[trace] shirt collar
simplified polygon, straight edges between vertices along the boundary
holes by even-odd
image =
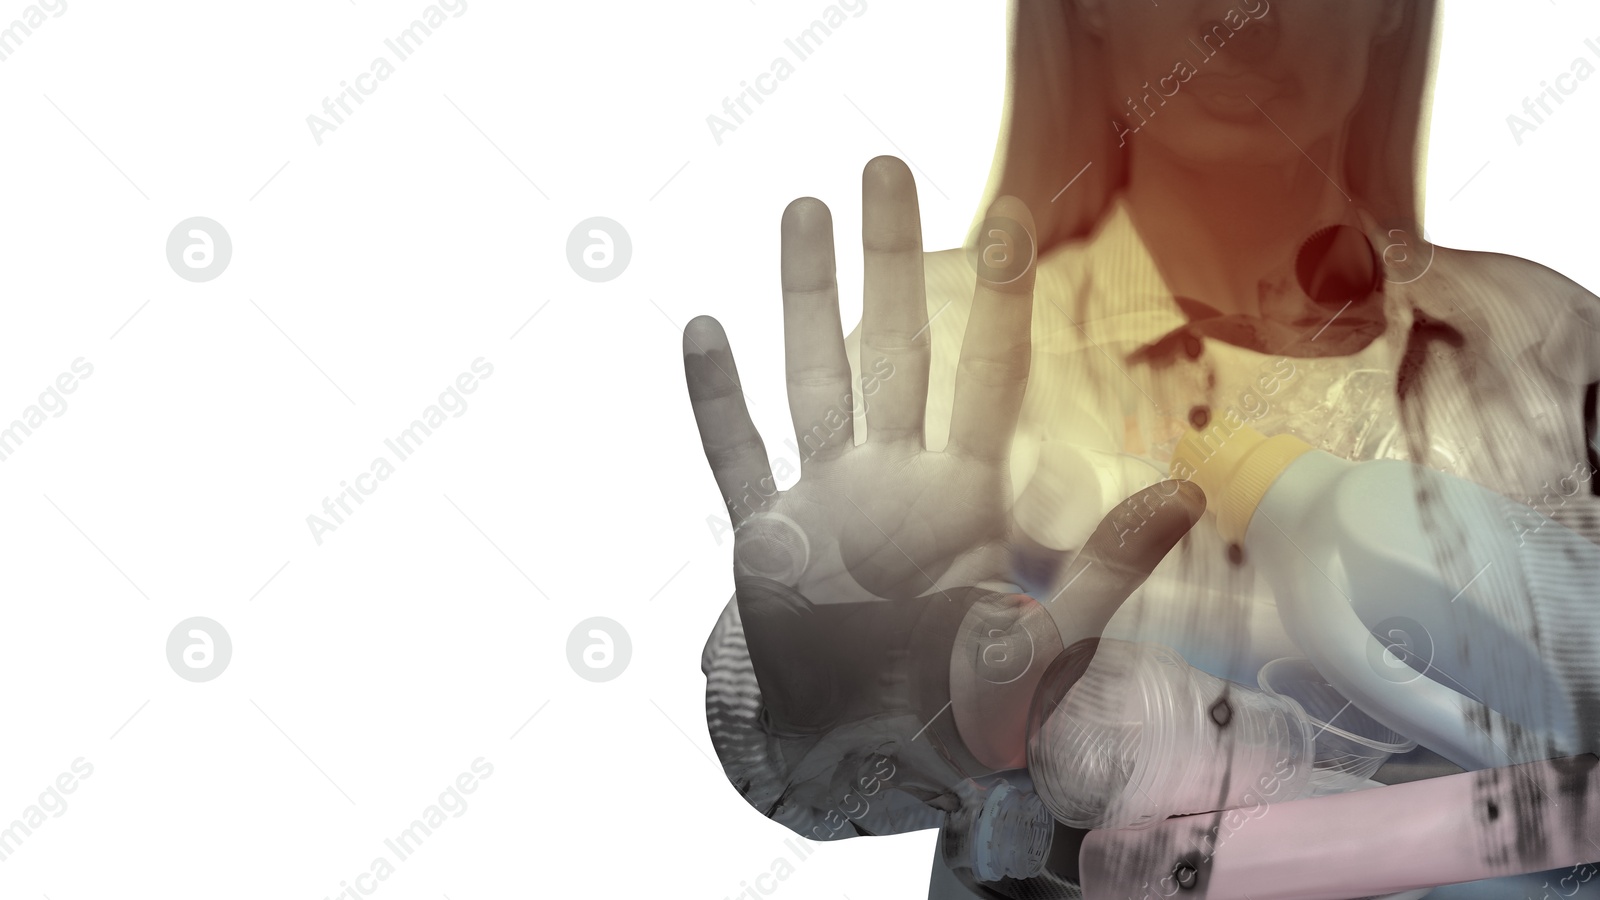
[[[1253,350],[1301,356],[1347,355],[1371,343],[1387,327],[1381,258],[1374,250],[1377,295],[1352,302],[1342,310],[1311,307],[1304,321],[1292,322],[1245,315],[1222,315],[1199,300],[1174,297],[1133,223],[1124,197],[1117,193],[1087,242],[1082,289],[1076,292],[1080,309],[1071,311],[1091,343],[1121,347],[1127,361],[1163,366],[1184,358],[1198,358],[1207,337]],[[1372,248],[1385,246],[1385,233],[1365,210],[1358,209],[1360,228]],[[1295,282],[1288,288],[1304,296]]]

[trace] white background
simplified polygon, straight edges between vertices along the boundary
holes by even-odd
[[[707,528],[722,506],[701,454],[682,383],[679,329],[696,313],[715,314],[731,333],[752,410],[776,457],[786,436],[777,269],[779,212],[796,195],[818,195],[833,207],[843,284],[859,284],[859,170],[875,154],[898,153],[916,166],[929,249],[960,243],[983,189],[999,120],[1006,35],[999,3],[870,0],[719,146],[704,121],[822,11],[823,2],[511,3],[470,0],[319,146],[305,122],[427,5],[415,1],[69,3],[0,65],[0,272],[0,420],[11,421],[80,356],[95,371],[0,467],[0,827],[83,756],[95,771],[0,867],[0,897],[333,897],[478,756],[495,766],[467,805],[375,891],[382,898],[656,895],[731,898],[790,851],[786,831],[748,809],[711,760],[698,653],[730,590],[730,543]],[[1587,3],[1448,1],[1428,168],[1428,230],[1438,243],[1524,255],[1600,290],[1594,148],[1600,135],[1600,77],[1587,82],[1518,147],[1504,119],[1600,37],[1600,8]],[[774,892],[786,898],[924,898],[934,833],[819,845]],[[319,546],[305,521],[480,356],[495,367],[468,402]],[[168,232],[190,215],[221,221],[235,245],[229,269],[203,285],[178,279],[164,257]],[[609,283],[581,281],[565,261],[568,231],[591,215],[621,221],[634,242],[630,266]],[[177,678],[164,655],[168,631],[195,614],[220,621],[234,642],[230,667],[203,685]],[[632,661],[617,680],[594,684],[573,674],[565,646],[574,624],[596,614],[620,621],[632,636]],[[859,317],[859,294],[846,290],[846,328]],[[27,4],[2,0],[0,25]]]

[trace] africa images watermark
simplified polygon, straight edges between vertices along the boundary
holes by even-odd
[[[0,30],[0,62],[4,62],[18,51],[26,39],[32,36],[33,32],[48,22],[45,13],[49,13],[51,18],[58,18],[67,11],[67,4],[62,0],[42,0],[26,7],[18,17]]]
[[[846,0],[826,7],[811,25],[794,37],[785,39],[784,43],[791,56],[778,56],[769,64],[769,70],[740,83],[741,91],[724,99],[722,109],[727,118],[713,113],[705,119],[716,145],[723,144],[723,134],[734,131],[755,111],[749,101],[759,105],[797,71],[796,64],[806,61],[830,35],[847,21],[846,12],[850,18],[859,18],[867,9],[866,0]]]
[[[481,356],[471,363],[471,372],[461,372],[452,384],[439,394],[437,401],[424,409],[421,417],[393,437],[385,438],[384,443],[397,462],[405,462],[421,447],[422,443],[450,418],[459,418],[468,410],[468,404],[464,394],[474,393],[482,380],[487,380],[494,372],[494,366]],[[349,502],[353,500],[358,506],[395,472],[398,466],[386,456],[378,456],[369,464],[369,471],[353,477],[354,485],[347,481],[341,481],[341,491],[324,499],[322,509],[327,518],[312,513],[305,520],[318,547],[323,543],[323,534],[337,530],[354,511]]]
[[[818,841],[831,840],[850,823],[863,817],[871,808],[870,798],[889,785],[897,771],[891,756],[875,754],[866,761],[872,765],[870,770],[864,765],[852,788],[842,795],[839,807],[824,814],[824,824],[813,825],[809,837]],[[796,863],[802,862],[815,851],[803,842],[797,844],[792,837],[785,839],[784,844],[795,860],[781,855],[773,859],[765,871],[749,881],[740,881],[741,890],[737,895],[725,896],[724,900],[753,900],[773,894],[796,870]]]
[[[79,757],[70,764],[70,771],[60,773],[55,780],[40,793],[36,801],[24,809],[21,816],[0,830],[0,862],[4,862],[16,853],[26,838],[30,837],[48,821],[47,814],[52,818],[59,818],[68,810],[68,804],[63,794],[75,793],[80,781],[91,777],[95,768],[83,757]]]
[[[355,76],[353,85],[348,81],[340,81],[341,90],[323,101],[323,115],[311,114],[306,117],[306,122],[317,145],[323,144],[323,134],[337,130],[355,112],[349,101],[359,106],[397,71],[397,62],[405,62],[422,46],[423,42],[450,18],[458,18],[468,10],[465,0],[444,0],[425,7],[418,18],[395,36],[385,39],[384,44],[393,57],[379,56],[372,59],[368,71]]]
[[[1280,759],[1270,773],[1263,774],[1241,797],[1246,805],[1209,814],[1214,820],[1209,828],[1189,832],[1185,836],[1194,848],[1185,852],[1170,872],[1159,879],[1155,886],[1147,881],[1141,885],[1144,900],[1151,900],[1155,897],[1172,897],[1182,892],[1193,890],[1198,884],[1200,873],[1208,867],[1221,847],[1248,822],[1266,817],[1273,801],[1287,799],[1278,796],[1284,784],[1293,780],[1298,767],[1290,760]],[[1203,816],[1190,816],[1190,820],[1198,820]]]
[[[1551,85],[1549,81],[1541,81],[1542,90],[1531,97],[1524,97],[1522,109],[1527,118],[1511,113],[1505,119],[1513,139],[1519,147],[1522,143],[1524,133],[1536,131],[1539,125],[1545,124],[1545,117],[1553,115],[1555,111],[1550,104],[1551,99],[1559,106],[1565,102],[1564,97],[1576,93],[1580,83],[1588,80],[1596,71],[1596,66],[1584,55],[1573,59],[1569,66],[1569,70],[1554,77],[1555,84]],[[1600,58],[1600,43],[1591,38],[1585,40],[1585,46],[1596,58]]]
[[[470,772],[463,772],[438,795],[435,802],[424,809],[422,815],[392,837],[385,838],[383,842],[394,862],[386,854],[375,857],[369,865],[369,869],[348,881],[341,881],[339,893],[325,896],[325,900],[352,900],[373,894],[397,869],[396,863],[406,861],[416,853],[427,839],[452,818],[459,818],[467,811],[468,803],[464,795],[474,793],[483,781],[493,776],[494,766],[481,755],[470,764]]]
[[[785,856],[774,857],[767,870],[754,878],[754,884],[741,880],[741,890],[737,895],[725,896],[724,900],[755,900],[759,897],[769,896],[797,870],[796,863],[802,862],[815,851],[803,844],[796,844],[793,838],[786,838],[784,843],[795,859],[793,863]]]
[[[1137,126],[1116,117],[1112,117],[1113,128],[1119,139],[1119,147],[1125,146],[1127,136],[1138,132],[1156,115],[1158,106],[1162,106],[1180,91],[1182,84],[1187,82],[1200,71],[1200,66],[1210,61],[1235,34],[1253,21],[1263,18],[1270,10],[1269,0],[1249,0],[1236,8],[1229,8],[1221,18],[1221,22],[1202,34],[1198,43],[1192,37],[1189,42],[1199,54],[1199,66],[1186,56],[1176,61],[1170,74],[1158,78],[1154,89],[1148,80],[1142,84],[1143,93],[1139,99],[1129,96],[1126,103],[1128,113],[1138,121]]]
[[[1270,361],[1270,369],[1265,362],[1256,380],[1245,387],[1236,402],[1218,410],[1211,407],[1199,407],[1191,411],[1190,426],[1200,435],[1200,443],[1205,452],[1203,462],[1213,457],[1233,434],[1266,416],[1272,408],[1271,398],[1297,377],[1299,373],[1291,357],[1281,356]],[[1151,493],[1137,493],[1123,501],[1109,514],[1113,519],[1120,547],[1125,545],[1129,536],[1136,533],[1148,522],[1153,520],[1156,510],[1177,494],[1180,482],[1193,480],[1196,470],[1190,462],[1179,460],[1173,465],[1169,480],[1154,482],[1155,488]]]
[[[1542,485],[1543,494],[1537,498],[1531,495],[1523,495],[1520,505],[1528,509],[1514,507],[1510,515],[1520,546],[1525,544],[1529,536],[1537,533],[1546,525],[1557,521],[1558,510],[1567,505],[1568,499],[1580,495],[1584,486],[1590,482],[1596,473],[1585,461],[1578,461],[1568,474],[1558,479],[1554,488],[1547,479]]]
[[[93,374],[94,368],[84,357],[78,357],[70,364],[70,371],[61,372],[52,383],[47,386],[34,403],[26,407],[19,418],[0,426],[0,462],[4,462],[17,452],[24,440],[45,424],[49,418],[59,418],[67,411],[68,405],[64,394],[71,394],[78,388],[80,379],[86,379]]]

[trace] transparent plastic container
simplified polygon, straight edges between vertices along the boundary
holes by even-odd
[[[1600,751],[1600,734],[1589,723],[1586,702],[1600,669],[1600,608],[1593,600],[1600,577],[1600,547],[1533,508],[1474,481],[1394,458],[1354,462],[1315,448],[1290,433],[1271,435],[1223,423],[1184,435],[1173,458],[1172,473],[1203,488],[1220,538],[1240,545],[1274,592],[1283,629],[1328,682],[1367,715],[1468,770]],[[1573,471],[1573,492],[1593,478]]]
[[[1307,658],[1287,657],[1268,662],[1260,671],[1257,682],[1263,691],[1293,700],[1301,707],[1315,730],[1311,783],[1316,796],[1356,789],[1363,786],[1391,755],[1406,752],[1417,746],[1416,742],[1394,731],[1357,708],[1321,676]]]
[[[1177,652],[1158,645],[1104,639],[1080,643],[1062,654],[1045,674],[1030,723],[1028,761],[1037,794],[1057,820],[1071,827],[1089,829],[1148,827],[1169,816],[1244,807],[1303,798],[1311,794],[1313,726],[1295,701],[1226,681],[1189,666]]]

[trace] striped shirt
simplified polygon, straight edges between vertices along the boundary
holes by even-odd
[[[1183,335],[1194,306],[1172,295],[1119,198],[1087,239],[1060,246],[1039,260],[1034,302],[1032,366],[1011,458],[1016,521],[1033,540],[1056,549],[1076,549],[1119,502],[1166,475],[1177,437],[1194,422],[1240,421],[1266,434],[1288,432],[1340,457],[1409,459],[1472,480],[1564,521],[1582,523],[1596,506],[1585,405],[1600,374],[1600,299],[1545,267],[1519,258],[1421,245],[1363,215],[1363,229],[1384,262],[1384,280],[1371,301],[1381,313],[1380,334],[1352,353],[1314,356],[1350,310],[1329,309],[1297,332],[1300,343],[1278,354],[1212,337]],[[1249,561],[1233,565],[1210,523],[1202,521],[1110,623],[1107,636],[1166,643],[1201,668],[1250,684],[1259,666],[1280,655],[1299,655],[1279,626],[1273,597]],[[962,250],[928,254],[927,280],[933,344],[927,428],[930,449],[943,446],[975,273]],[[1158,355],[1148,351],[1174,333],[1190,338]]]
[[[1360,310],[1331,310],[1292,347],[1298,355],[1266,352],[1268,341],[1225,340],[1194,325],[1195,306],[1172,296],[1120,200],[1115,201],[1089,238],[1061,246],[1039,260],[1034,304],[1032,366],[1011,458],[1016,522],[1035,542],[1064,551],[1078,548],[1104,515],[1139,488],[1164,478],[1177,437],[1202,407],[1211,421],[1240,421],[1268,434],[1286,432],[1349,459],[1406,458],[1479,482],[1598,539],[1592,387],[1600,378],[1600,299],[1543,266],[1516,257],[1427,247],[1366,218],[1362,227],[1384,262],[1384,281],[1368,312],[1378,327],[1362,341],[1359,326],[1341,335],[1338,319]],[[1274,600],[1248,559],[1233,565],[1210,521],[1201,521],[1112,620],[1106,635],[1167,644],[1200,668],[1249,685],[1264,662],[1298,652],[1279,625]],[[761,725],[761,694],[750,664],[736,602],[730,600],[704,647],[708,727],[729,779],[757,810],[803,835],[847,836],[851,831],[831,831],[821,810],[786,800],[793,775]],[[930,450],[943,448],[975,276],[964,250],[926,253],[925,273],[932,351],[926,430]],[[905,830],[939,825],[941,812],[906,809]],[[846,339],[852,366],[859,374],[859,328]],[[1348,343],[1350,351],[1323,356],[1324,341]]]

